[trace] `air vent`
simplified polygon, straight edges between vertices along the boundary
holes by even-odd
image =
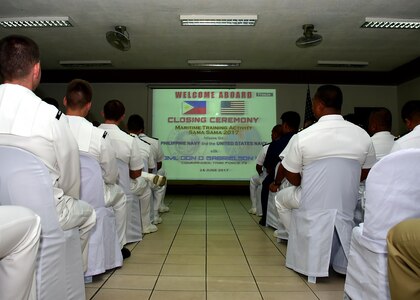
[[[318,66],[322,67],[326,67],[345,68],[362,68],[367,67],[369,63],[368,62],[360,61],[329,61],[319,60],[318,62]]]
[[[112,66],[112,64],[111,60],[70,60],[68,61],[61,61],[59,62],[61,66],[68,68],[86,68],[103,67],[107,67]]]

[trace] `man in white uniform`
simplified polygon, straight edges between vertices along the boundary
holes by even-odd
[[[115,152],[112,147],[110,139],[106,131],[96,127],[91,123],[85,119],[90,110],[92,102],[92,88],[88,82],[80,79],[75,79],[68,84],[65,96],[63,102],[66,109],[66,114],[69,120],[69,124],[75,138],[78,143],[79,151],[87,153],[97,160],[102,170],[102,175],[104,182],[104,202],[107,207],[112,207],[115,215],[117,232],[121,249],[124,258],[130,257],[130,251],[123,246],[127,243],[125,238],[127,218],[126,201],[126,197],[121,187],[117,184],[118,176],[118,169]]]
[[[344,120],[341,114],[341,108],[343,99],[341,90],[337,87],[332,85],[325,85],[318,88],[313,100],[313,112],[318,122],[300,132],[292,137],[284,152],[279,156],[283,159],[278,169],[278,174],[275,180],[275,186],[279,187],[285,177],[293,186],[282,189],[276,197],[276,205],[280,213],[287,215],[287,209],[290,216],[291,210],[299,207],[300,197],[300,189],[301,175],[305,167],[314,161],[325,158],[332,157],[338,157],[352,159],[359,161],[362,169],[361,181],[365,179],[371,167],[375,164],[376,160],[374,148],[370,137],[362,128]],[[290,217],[285,218],[286,222],[285,227],[288,228]]]
[[[1,299],[8,300],[36,300],[36,263],[41,230],[40,217],[35,214],[29,209],[24,207],[3,205],[5,206],[0,206],[0,289]]]
[[[165,171],[162,167],[164,158],[164,155],[159,140],[155,138],[149,137],[144,133],[144,121],[142,117],[138,114],[134,114],[129,117],[127,124],[127,128],[130,133],[133,134],[150,145],[150,155],[154,161],[154,167],[149,166],[148,172],[166,177]],[[158,224],[162,222],[159,212],[165,212],[170,210],[166,205],[162,204],[165,194],[167,185],[165,179],[165,184],[161,186],[152,186],[153,212],[153,220],[154,224]]]
[[[69,127],[67,117],[59,111],[55,107],[44,102],[32,92],[38,85],[40,81],[41,71],[38,46],[31,39],[21,36],[8,36],[0,41],[0,71],[5,83],[0,86],[0,144],[22,148],[36,155],[46,166],[50,172],[60,227],[64,230],[78,227],[81,241],[84,269],[86,270],[87,266],[88,244],[89,230],[95,225],[96,215],[92,207],[84,201],[78,200],[80,189],[80,167],[78,147]]]
[[[133,137],[121,130],[118,126],[123,120],[125,116],[125,106],[118,100],[110,100],[104,105],[103,112],[103,116],[105,120],[99,127],[105,130],[109,133],[117,158],[128,164],[129,168],[129,173],[131,180],[131,189],[135,195],[139,198],[141,209],[141,216],[143,231],[144,234],[149,233],[156,232],[158,228],[155,225],[151,224],[150,217],[151,182],[159,184],[162,180],[157,176],[141,171],[144,167],[144,157],[142,156],[141,141],[137,138]]]
[[[415,148],[420,148],[420,100],[411,100],[404,104],[401,112],[401,116],[406,126],[409,131],[407,134],[396,140],[392,149],[391,152],[394,152],[402,149]]]
[[[386,108],[379,108],[372,111],[369,117],[368,132],[371,136],[375,151],[377,159],[379,160],[389,153],[394,144],[395,137],[391,134],[392,122],[392,116],[390,111]]]

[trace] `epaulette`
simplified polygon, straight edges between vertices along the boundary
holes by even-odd
[[[139,137],[140,140],[149,145],[150,145],[150,143],[140,138]]]
[[[159,140],[159,138],[153,137],[149,137],[156,140]]]
[[[59,109],[55,117],[58,121],[61,117],[62,113]]]
[[[108,133],[106,132],[108,131],[104,131],[102,138],[104,138],[105,139]]]

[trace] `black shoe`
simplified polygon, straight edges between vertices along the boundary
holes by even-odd
[[[124,247],[121,249],[121,251],[123,258],[124,259],[128,258],[132,255],[131,254],[130,250]]]
[[[260,225],[265,226],[266,226],[266,219],[262,218],[261,218],[259,222]]]

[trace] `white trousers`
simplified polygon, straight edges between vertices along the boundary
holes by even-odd
[[[153,201],[153,211],[154,209],[153,217],[159,217],[159,209],[162,205],[162,202],[164,198],[166,193],[166,189],[167,185],[165,184],[166,185],[159,187],[160,186],[156,186],[152,187],[152,197],[151,197]]]
[[[67,212],[59,214],[59,222],[62,229],[66,230],[78,227],[79,231],[82,252],[83,268],[85,273],[87,269],[88,253],[88,245],[89,233],[92,228],[96,222],[96,214],[92,206],[84,201],[75,199],[66,195],[65,194],[62,198],[62,201],[64,197],[65,204],[63,209]]]
[[[138,198],[140,202],[141,216],[141,220],[143,229],[145,229],[152,225],[150,218],[150,205],[152,193],[151,190],[151,183],[143,177],[139,177],[134,180],[132,178],[130,187],[132,191]]]
[[[261,185],[267,174],[264,171],[261,176],[257,174],[251,177],[250,182],[250,194],[251,204],[251,208],[256,209],[257,209],[259,203],[261,203],[261,191],[262,190],[258,189]]]
[[[301,187],[290,186],[282,189],[275,195],[275,202],[277,210],[279,217],[279,221],[285,228],[287,233],[289,232],[291,216],[292,209],[299,208],[300,204],[301,196]]]
[[[167,206],[164,201],[166,193],[167,184],[167,180],[164,186],[165,188],[162,194],[161,200],[159,204],[159,208],[163,208],[167,207]],[[167,176],[165,169],[161,168],[157,171],[157,173],[158,175],[163,176]]]
[[[36,282],[35,269],[41,230],[40,217],[35,214],[29,209],[17,206],[0,206],[0,298],[3,300],[36,300]]]
[[[106,207],[112,207],[116,220],[116,228],[120,246],[121,250],[126,243],[126,235],[127,213],[127,208],[126,203],[127,199],[122,189],[119,185],[115,184],[105,184],[104,189],[105,203]]]

